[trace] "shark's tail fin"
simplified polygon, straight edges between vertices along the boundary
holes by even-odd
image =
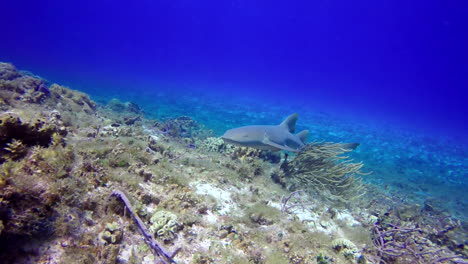
[[[306,141],[309,134],[309,130],[304,130],[300,132],[297,135],[301,141],[302,143],[306,144]]]
[[[349,149],[354,150],[361,144],[357,143],[342,143],[342,145],[344,149]]]
[[[287,117],[280,125],[281,127],[285,127],[290,133],[294,133],[295,131],[296,122],[299,116],[297,113],[294,113]]]

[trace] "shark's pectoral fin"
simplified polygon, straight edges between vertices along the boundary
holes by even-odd
[[[279,150],[284,150],[294,152],[299,152],[299,150],[291,148],[289,146],[277,144],[278,143],[273,142],[267,138],[265,138],[262,143],[278,149]]]

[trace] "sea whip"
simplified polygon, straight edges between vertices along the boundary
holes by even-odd
[[[159,257],[163,264],[167,264],[176,263],[173,258],[179,252],[180,248],[176,249],[172,254],[168,254],[161,246],[157,244],[154,238],[148,231],[145,225],[139,216],[135,213],[131,204],[129,200],[123,192],[119,190],[114,190],[111,195],[120,198],[125,205],[142,233],[144,237],[145,242],[149,245],[152,250],[153,254]]]

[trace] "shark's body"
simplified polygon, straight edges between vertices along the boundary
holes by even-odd
[[[283,150],[295,152],[299,152],[306,142],[309,132],[307,129],[297,134],[293,134],[295,131],[295,125],[299,115],[295,113],[286,118],[280,125],[260,125],[248,126],[227,130],[222,138],[225,142],[237,145],[256,148],[259,149],[276,151]]]

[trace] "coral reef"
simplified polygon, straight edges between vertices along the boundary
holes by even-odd
[[[143,112],[140,107],[136,104],[132,102],[126,102],[124,103],[117,99],[113,99],[108,102],[106,107],[115,112],[121,113],[124,112],[136,114],[141,115],[139,114],[143,114]]]
[[[50,96],[50,92],[45,82],[41,79],[35,78],[31,76],[21,74],[15,69],[13,65],[5,63],[0,63],[0,90],[2,91],[1,96],[4,104],[9,104],[15,101],[20,101],[28,103],[34,103],[36,104],[44,102],[45,99]]]
[[[57,126],[57,115],[54,114],[49,120],[45,120],[37,119],[33,124],[23,123],[21,120],[16,114],[10,113],[6,113],[0,116],[0,154],[8,159],[16,160],[22,158],[26,153],[28,148],[36,146],[47,147],[52,144],[59,144],[64,136],[68,133],[64,126]],[[0,163],[6,160],[5,158],[0,158]]]
[[[183,116],[181,117],[173,118],[168,120],[164,122],[155,122],[154,127],[158,129],[158,133],[174,138],[181,138],[187,144],[194,144],[196,140],[202,140],[209,137],[213,136],[213,131],[205,129],[203,125],[198,122],[187,116]]]
[[[235,146],[228,144],[225,143],[224,140],[218,137],[208,137],[197,144],[199,150],[209,152],[230,153],[234,152]]]
[[[281,156],[279,152],[275,152],[256,149],[252,148],[244,147],[235,147],[234,150],[231,155],[233,159],[239,159],[242,161],[248,159],[253,160],[260,159],[273,163],[279,163],[281,159]]]
[[[144,114],[143,110],[135,103],[131,102],[122,102],[119,100],[114,98],[109,101],[104,109],[106,112],[114,118],[116,122],[110,125],[116,127],[123,125],[131,126],[134,125],[138,122],[142,122],[142,118]]]
[[[231,146],[212,136],[212,132],[191,118],[184,117],[161,120],[148,119],[137,104],[114,101],[106,105],[98,105],[83,93],[55,84],[47,88],[47,81],[18,71],[9,63],[0,65],[0,214],[0,258],[2,263],[155,263],[273,263],[418,263],[460,261],[467,257],[465,233],[466,224],[449,217],[432,201],[428,200],[420,206],[408,203],[397,195],[390,196],[368,186],[362,195],[367,199],[358,199],[345,209],[317,195],[339,200],[355,198],[364,186],[358,177],[362,164],[351,162],[343,156],[346,152],[340,144],[312,144],[288,161],[287,154],[280,165],[281,154]],[[287,190],[287,185],[295,185],[294,190]],[[340,241],[336,238],[348,238],[347,242]]]

